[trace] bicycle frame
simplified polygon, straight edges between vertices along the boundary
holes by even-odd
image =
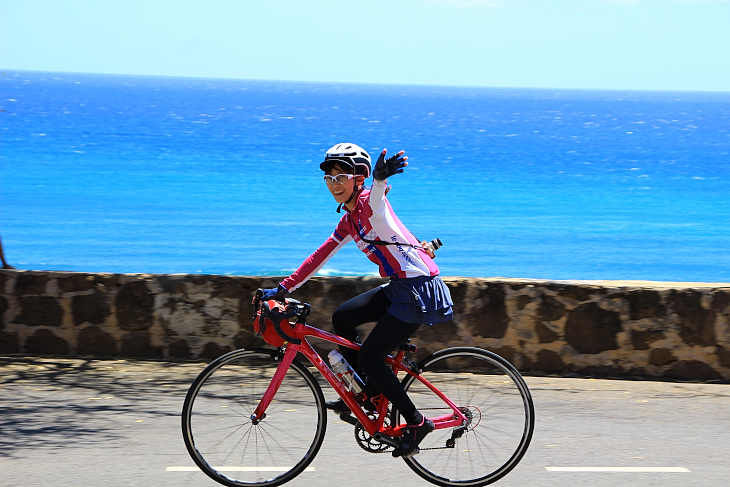
[[[376,402],[378,416],[372,420],[357,403],[356,396],[352,395],[309,342],[307,338],[312,337],[357,350],[361,348],[359,344],[325,331],[316,328],[299,321],[294,328],[294,338],[301,340],[301,344],[285,343],[284,352],[273,378],[250,420],[255,423],[264,418],[266,410],[273,399],[297,353],[302,353],[324,377],[349,407],[364,429],[372,436],[379,432],[391,437],[402,436],[406,424],[385,426],[384,422],[387,415],[388,399]],[[405,352],[401,350],[394,356],[388,356],[386,361],[392,368],[396,376],[402,371],[414,377],[441,399],[451,410],[448,414],[429,418],[437,429],[458,427],[468,423],[468,419],[456,405],[444,394],[419,374],[403,364],[403,357]]]

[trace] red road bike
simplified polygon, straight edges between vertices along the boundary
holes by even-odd
[[[327,411],[321,385],[312,373],[315,368],[352,410],[340,417],[355,427],[355,440],[364,451],[384,454],[397,446],[405,425],[397,410],[381,395],[371,399],[376,407],[374,412],[361,408],[362,396],[354,396],[309,343],[314,338],[358,350],[361,345],[308,325],[309,305],[287,299],[288,341],[276,349],[244,349],[233,351],[212,361],[193,382],[186,396],[182,412],[182,429],[186,447],[198,467],[215,481],[228,486],[278,486],[309,469],[323,442],[327,424]],[[478,348],[460,347],[441,350],[416,363],[406,356],[416,348],[405,343],[395,355],[385,359],[395,374],[403,377],[402,385],[418,409],[435,423],[436,429],[422,441],[419,454],[402,460],[419,476],[434,484],[444,486],[483,486],[499,480],[516,466],[528,448],[534,430],[534,406],[527,386],[518,371],[508,362],[494,353]],[[297,360],[299,353],[311,363],[311,367]],[[255,303],[258,313],[263,310],[258,298]]]

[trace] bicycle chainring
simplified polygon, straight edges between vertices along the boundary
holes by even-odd
[[[359,422],[358,423],[355,428],[355,439],[359,446],[364,450],[370,453],[385,453],[394,449],[390,445],[377,441],[365,430]],[[390,425],[390,418],[386,417],[384,422],[386,427]]]

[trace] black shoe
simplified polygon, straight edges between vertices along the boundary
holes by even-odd
[[[401,445],[392,452],[392,457],[411,457],[419,452],[418,446],[425,436],[435,429],[435,424],[430,420],[425,418],[421,425],[409,425],[405,428],[404,433],[401,439]]]
[[[326,408],[332,410],[337,413],[350,412],[350,409],[341,397],[336,400],[328,401],[326,403]],[[369,399],[364,400],[366,401],[358,404],[363,407],[368,411],[376,411],[377,408],[375,406]]]
[[[349,412],[350,409],[341,397],[336,400],[326,402],[326,408],[332,410],[337,413]]]

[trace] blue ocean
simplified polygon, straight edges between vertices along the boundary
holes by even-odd
[[[442,239],[436,261],[444,276],[502,277],[569,280],[730,281],[730,93],[589,91],[311,83],[9,71],[0,76],[0,234],[8,263],[20,269],[97,272],[283,275],[290,273],[330,235],[340,216],[317,167],[325,151],[337,142],[354,142],[376,154],[383,148],[406,151],[410,164],[404,173],[392,177],[389,198],[399,217],[420,240]],[[375,275],[378,269],[352,244],[328,261],[322,275]]]

